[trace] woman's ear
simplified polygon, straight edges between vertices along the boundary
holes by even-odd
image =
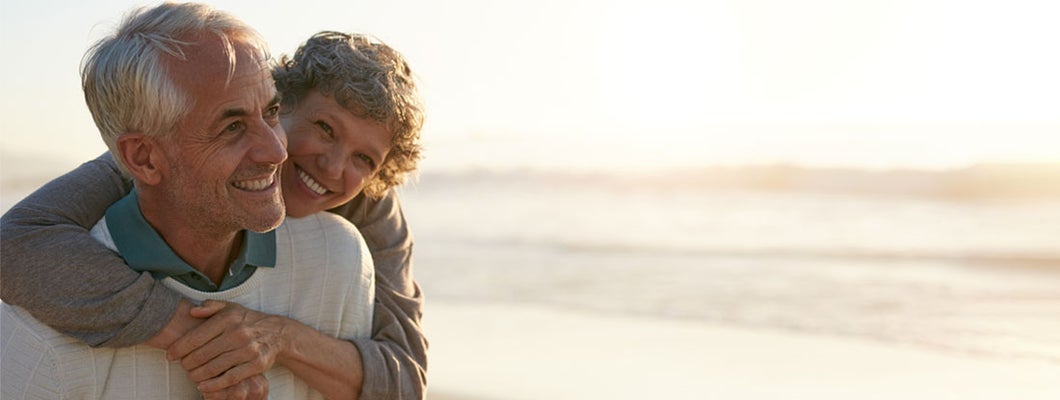
[[[138,132],[129,132],[121,135],[117,140],[117,148],[119,157],[138,184],[155,185],[161,182],[163,165],[165,158],[156,138],[148,136]]]

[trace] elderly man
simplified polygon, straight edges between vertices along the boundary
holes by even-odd
[[[88,105],[104,139],[121,168],[135,180],[135,191],[111,207],[91,232],[96,239],[121,254],[133,268],[151,272],[167,286],[194,300],[223,300],[243,305],[246,317],[255,362],[268,368],[262,380],[274,398],[353,398],[358,388],[347,384],[357,353],[348,340],[370,335],[374,284],[373,267],[364,241],[352,224],[326,212],[284,222],[284,208],[277,178],[279,167],[286,157],[284,132],[279,123],[279,100],[269,74],[264,44],[255,32],[235,18],[199,4],[166,4],[137,12],[125,20],[116,35],[99,43],[86,58],[83,77]],[[18,307],[3,305],[1,328],[2,398],[199,398],[200,392],[178,363],[167,360],[165,351],[146,345],[121,348],[93,348],[49,328]],[[152,339],[162,348],[176,337],[165,332]],[[226,357],[242,357],[247,351],[228,351]],[[210,392],[207,397],[223,397],[230,393]],[[215,311],[223,303],[207,303]],[[247,360],[225,360],[228,365]]]

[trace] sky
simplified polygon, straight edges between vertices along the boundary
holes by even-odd
[[[509,168],[655,169],[675,167],[777,163],[878,168],[950,168],[985,162],[1060,162],[1060,23],[1060,2],[1049,0],[783,0],[623,1],[589,0],[496,1],[483,0],[421,1],[218,1],[210,3],[247,21],[269,40],[274,54],[291,53],[307,36],[324,29],[370,33],[402,52],[416,71],[427,110],[424,169]],[[88,46],[111,31],[123,14],[134,6],[155,3],[110,0],[89,2],[0,0],[0,49],[7,59],[0,65],[2,157],[83,160],[105,151],[80,95],[79,62]]]

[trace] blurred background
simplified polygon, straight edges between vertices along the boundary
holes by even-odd
[[[1060,23],[1060,4],[1049,0],[963,1],[802,0],[614,1],[595,0],[489,1],[313,1],[210,2],[246,20],[268,39],[274,54],[291,53],[307,36],[324,29],[371,33],[403,53],[417,73],[428,112],[421,175],[403,188],[403,200],[416,240],[416,276],[428,297],[425,324],[431,342],[430,399],[711,397],[750,398],[797,394],[820,398],[1058,398],[1060,392],[1060,207]],[[81,55],[139,1],[0,1],[1,66],[0,207],[5,210],[40,184],[105,151],[83,101],[78,77]]]

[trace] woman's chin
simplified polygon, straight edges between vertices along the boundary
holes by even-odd
[[[313,214],[311,213],[303,213],[291,212],[289,209],[286,215],[289,218],[301,218]]]
[[[286,209],[286,213],[288,217],[301,218],[316,213],[311,208],[298,199],[291,199],[289,196],[285,197]]]

